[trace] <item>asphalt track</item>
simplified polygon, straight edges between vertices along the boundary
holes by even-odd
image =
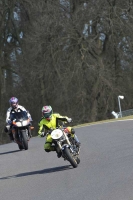
[[[25,151],[19,151],[17,145],[14,143],[4,145],[0,145],[0,200],[71,200],[133,200],[133,121],[118,121],[116,122],[106,123],[95,125],[78,128],[77,127],[76,132],[82,144],[80,156],[81,162],[76,169],[72,168],[68,161],[57,158],[54,152],[48,153],[44,152],[43,147],[45,139],[36,137],[32,138],[29,143],[29,150]]]

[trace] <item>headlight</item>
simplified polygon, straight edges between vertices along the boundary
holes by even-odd
[[[24,126],[28,125],[28,124],[27,120],[26,120],[22,122],[23,127]]]
[[[52,131],[51,135],[52,139],[55,139],[56,140],[62,137],[63,134],[61,130],[60,129],[56,129]]]
[[[22,127],[21,122],[16,122],[16,126],[21,127],[21,125]]]

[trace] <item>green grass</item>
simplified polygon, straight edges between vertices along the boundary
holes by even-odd
[[[117,121],[129,119],[133,119],[133,115],[129,116],[128,116],[116,119],[115,118],[113,119],[103,120],[95,122],[88,123],[82,124],[75,126],[73,127],[77,128],[75,127],[87,126],[95,124],[105,123],[108,122]]]

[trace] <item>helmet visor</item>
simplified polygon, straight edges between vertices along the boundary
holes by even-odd
[[[51,117],[52,113],[52,111],[48,112],[50,113],[43,113],[43,117],[46,118],[46,119]]]

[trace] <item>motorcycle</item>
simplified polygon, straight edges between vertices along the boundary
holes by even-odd
[[[13,136],[14,142],[17,143],[20,150],[24,149],[27,150],[28,148],[28,143],[31,137],[31,130],[35,128],[31,126],[31,124],[30,119],[29,119],[26,111],[22,111],[20,108],[17,112],[15,111],[11,111],[10,117],[11,121],[12,121],[11,126],[9,126],[7,127],[8,131],[10,127],[11,130],[11,132]]]
[[[77,167],[80,162],[79,154],[80,150],[76,145],[75,142],[74,138],[72,138],[68,132],[67,132],[65,127],[58,127],[60,128],[56,128],[56,129],[51,131],[51,136],[53,140],[53,143],[55,146],[57,154],[60,154],[64,159],[65,160],[69,161],[71,165],[75,168]]]

